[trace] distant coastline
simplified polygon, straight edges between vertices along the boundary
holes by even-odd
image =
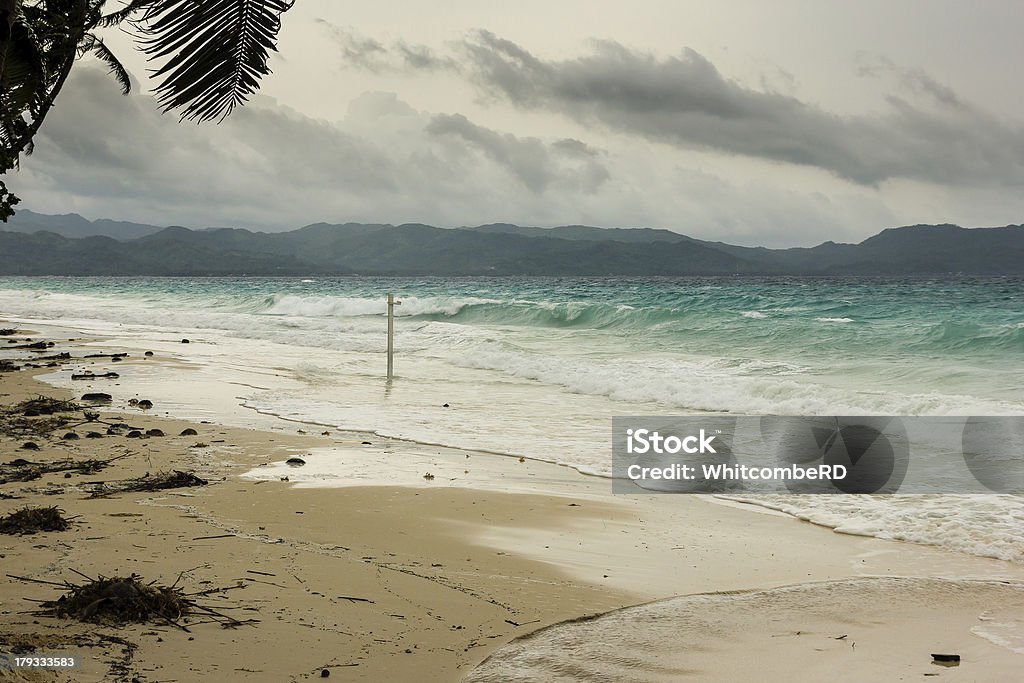
[[[178,226],[163,227],[102,219],[93,222],[74,214],[52,216],[24,210],[0,228],[0,275],[155,276],[303,276],[307,275],[482,276],[546,275],[553,276],[685,276],[689,275],[876,276],[933,275],[1024,276],[1024,225],[969,229],[949,224],[891,227],[857,244],[826,242],[810,248],[767,249],[700,240],[670,230],[606,228],[575,225],[549,228],[496,224],[450,229],[418,224],[313,224],[288,232],[266,233],[234,228],[190,229]]]

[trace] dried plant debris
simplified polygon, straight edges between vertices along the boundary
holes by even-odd
[[[0,484],[15,482],[24,482],[36,480],[46,474],[58,472],[76,472],[81,474],[90,475],[99,472],[116,460],[127,456],[127,454],[106,460],[65,460],[48,463],[34,462],[19,458],[0,464]]]
[[[69,591],[56,600],[42,603],[43,612],[59,618],[69,618],[87,622],[111,625],[120,625],[153,621],[176,622],[190,612],[190,603],[179,589],[140,583],[138,575],[126,577],[100,578],[81,585],[69,585]]]
[[[202,486],[207,485],[208,481],[197,476],[193,473],[176,470],[170,472],[161,472],[152,475],[148,474],[139,478],[120,481],[99,483],[90,497],[94,498],[103,497],[117,493],[150,492],[172,489]]]
[[[0,534],[15,535],[27,535],[49,531],[63,531],[69,528],[71,521],[63,516],[63,511],[55,507],[27,507],[0,518]]]
[[[79,405],[71,401],[56,399],[40,395],[36,398],[20,402],[9,409],[10,412],[25,414],[31,412],[37,415],[51,415],[59,413],[64,413],[75,412],[81,409]]]
[[[0,409],[0,434],[13,437],[26,436],[44,436],[72,421],[73,416],[68,414],[81,409],[78,405],[72,402],[41,396]]]
[[[104,577],[92,578],[72,569],[88,581],[82,584],[76,584],[65,581],[61,583],[12,575],[7,576],[22,581],[58,587],[67,591],[56,600],[42,601],[37,615],[54,617],[110,626],[123,626],[128,624],[156,622],[169,624],[185,631],[189,629],[182,623],[190,618],[219,623],[226,628],[256,622],[252,620],[241,621],[199,603],[195,599],[246,587],[241,582],[232,586],[210,589],[194,593],[187,593],[177,586],[183,575],[171,586],[158,586],[156,581],[144,582],[141,576],[134,574],[124,577]]]

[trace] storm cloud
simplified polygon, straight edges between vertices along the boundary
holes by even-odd
[[[595,41],[591,54],[567,60],[544,60],[513,42],[486,31],[478,31],[460,47],[472,78],[486,93],[522,109],[557,112],[587,125],[599,124],[613,130],[686,149],[705,149],[821,169],[858,184],[876,185],[889,179],[902,178],[954,185],[1024,185],[1024,128],[1001,121],[964,103],[955,93],[919,70],[903,73],[906,96],[887,96],[888,111],[875,116],[842,116],[789,95],[751,89],[725,77],[710,60],[688,48],[677,56],[661,58],[608,41]]]
[[[544,192],[554,183],[562,189],[569,185],[587,192],[593,192],[611,176],[608,171],[597,159],[599,153],[578,140],[564,139],[547,144],[535,137],[521,138],[507,133],[503,134],[475,124],[462,115],[438,115],[433,118],[426,129],[428,133],[441,137],[455,137],[468,143],[508,171],[534,193]]]
[[[418,111],[391,92],[367,92],[353,99],[339,121],[316,120],[261,96],[215,127],[180,124],[173,117],[161,115],[151,97],[137,93],[123,98],[100,66],[85,64],[76,69],[36,141],[36,150],[7,181],[37,210],[60,212],[76,210],[95,216],[114,215],[102,206],[116,204],[123,208],[114,216],[157,223],[179,222],[192,225],[233,224],[276,229],[322,220],[424,221],[442,225],[470,224],[504,216],[515,206],[520,216],[576,214],[574,206],[611,178],[600,153],[580,140],[522,137],[481,126],[458,114],[433,114]]]

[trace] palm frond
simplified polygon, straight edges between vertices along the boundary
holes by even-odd
[[[156,0],[131,0],[120,9],[104,15],[97,21],[96,26],[100,28],[107,28],[119,25],[130,19],[135,15],[141,12],[149,9],[152,5],[156,4]]]
[[[100,38],[90,33],[85,38],[80,46],[81,52],[91,52],[108,67],[108,71],[115,79],[121,87],[122,94],[127,95],[131,92],[131,79],[127,70],[113,53]]]
[[[30,108],[45,84],[45,65],[38,38],[34,33],[33,27],[19,22],[14,24],[8,44],[4,71],[0,80],[2,87],[2,97],[5,113],[19,112]]]
[[[258,88],[261,77],[270,73],[267,63],[270,51],[276,51],[276,39],[280,26],[280,15],[291,7],[293,2],[281,0],[161,0],[151,6],[136,26],[142,32],[141,48],[151,60],[166,60],[154,74],[155,78],[162,79],[155,89],[158,101],[165,111],[180,110],[181,118],[202,121],[221,119],[247,100]]]

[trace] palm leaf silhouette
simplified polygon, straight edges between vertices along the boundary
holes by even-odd
[[[140,32],[141,49],[152,60],[166,60],[153,76],[161,81],[155,89],[158,101],[165,111],[179,110],[182,119],[201,121],[222,119],[257,90],[260,78],[270,72],[267,63],[271,51],[276,51],[275,39],[280,28],[280,15],[294,4],[285,0],[162,0],[149,5],[143,17],[134,24]]]

